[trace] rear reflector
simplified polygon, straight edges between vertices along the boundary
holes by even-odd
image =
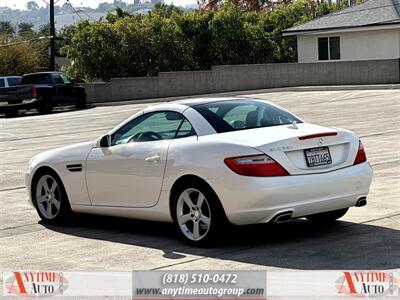
[[[368,160],[367,159],[365,151],[362,143],[360,139],[359,144],[359,145],[356,157],[354,161],[353,165],[359,164],[364,162]]]
[[[329,132],[327,133],[321,133],[308,135],[299,137],[298,139],[300,140],[304,140],[316,138],[323,137],[332,136],[336,136],[337,134],[337,132]]]
[[[238,157],[226,158],[224,161],[225,163],[231,170],[240,175],[249,176],[267,177],[268,176],[285,176],[290,175],[282,166],[267,155],[254,155],[250,156]]]

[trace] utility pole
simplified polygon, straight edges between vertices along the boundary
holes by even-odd
[[[50,0],[49,4],[50,8],[50,69],[51,71],[55,71],[55,41],[56,33],[55,29],[54,10],[54,0]]]

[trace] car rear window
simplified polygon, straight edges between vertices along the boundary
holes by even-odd
[[[276,126],[288,124],[292,124],[295,120],[298,124],[303,122],[290,113],[284,110],[267,103],[267,102],[256,100],[244,100],[230,100],[199,104],[193,106],[193,108],[203,116],[218,133],[264,127]]]
[[[51,74],[31,74],[33,75],[28,75],[24,76],[22,80],[22,84],[50,84],[52,83]]]

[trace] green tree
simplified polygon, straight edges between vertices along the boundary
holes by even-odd
[[[183,34],[190,42],[193,48],[193,59],[197,64],[197,68],[202,70],[206,69],[210,69],[212,65],[210,58],[212,52],[211,48],[212,34],[209,28],[209,22],[213,19],[214,13],[212,12],[206,12],[200,13],[196,11],[185,13],[178,15],[174,15],[174,19],[175,19]]]
[[[31,23],[21,23],[19,24],[18,25],[18,34],[33,34],[35,33],[33,29],[34,27],[35,26]]]
[[[15,30],[10,21],[0,21],[0,34],[9,35],[13,35],[15,34]]]
[[[273,51],[271,42],[267,37],[267,35],[262,25],[259,21],[261,14],[250,14],[241,12],[240,7],[231,2],[227,2],[220,10],[216,12],[213,18],[210,22],[211,40],[211,48],[210,59],[212,64],[216,65],[235,64],[258,63],[273,62]]]
[[[0,47],[0,74],[9,75],[22,75],[22,74],[36,71],[40,68],[39,61],[39,55],[37,50],[29,44],[25,43],[16,45],[4,47]],[[4,41],[4,37],[0,38]]]
[[[27,2],[26,6],[27,10],[31,11],[35,11],[39,10],[39,5],[34,1],[30,1],[28,2]]]
[[[234,2],[238,0],[226,0],[216,11],[208,10],[186,12],[171,5],[157,4],[149,14],[132,14],[122,9],[117,9],[116,13],[109,13],[106,18],[98,23],[81,22],[64,32],[68,43],[62,50],[73,62],[67,71],[73,76],[90,80],[98,78],[106,79],[128,76],[152,76],[164,71],[195,70],[209,69],[213,65],[282,62],[291,62],[296,60],[296,38],[282,38],[283,30],[336,10],[341,6],[325,2],[317,3],[311,0],[283,1],[279,4],[274,4],[272,9],[251,10],[243,9],[243,4]]]
[[[153,60],[151,74],[155,76],[158,72],[165,71],[176,71],[197,69],[197,65],[193,58],[193,46],[183,33],[181,29],[176,22],[174,18],[166,18],[156,13],[149,16],[146,20],[151,28],[152,33],[151,38],[153,50],[152,53]]]

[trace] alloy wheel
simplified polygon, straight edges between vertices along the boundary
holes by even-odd
[[[194,188],[190,188],[183,191],[179,197],[177,202],[177,206],[176,213],[177,221],[182,232],[187,238],[193,241],[199,241],[206,237],[210,229],[211,223],[211,210],[208,201],[202,192]]]
[[[43,217],[49,220],[53,219],[59,214],[61,206],[61,193],[60,188],[55,178],[50,175],[45,175],[40,178],[37,184],[36,191],[36,200],[38,208]]]

